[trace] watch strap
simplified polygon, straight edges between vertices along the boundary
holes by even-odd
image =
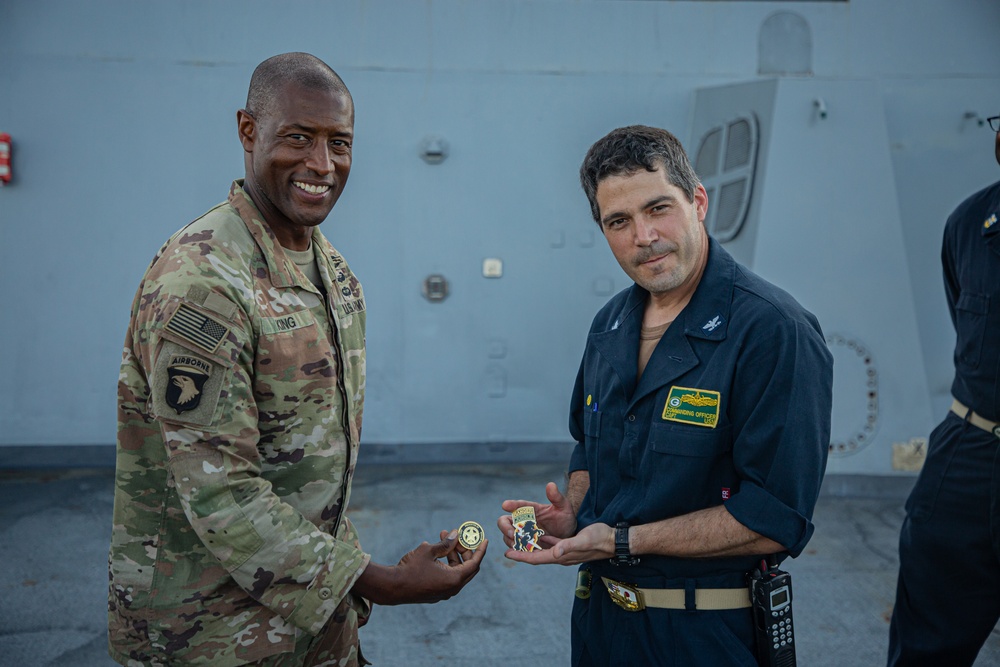
[[[629,531],[630,525],[626,522],[622,521],[616,523],[615,530],[615,556],[611,560],[614,565],[633,565],[638,563],[639,559],[631,554],[629,546]]]

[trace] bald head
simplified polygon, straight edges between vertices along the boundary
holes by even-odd
[[[276,98],[288,83],[295,83],[308,89],[332,91],[352,99],[349,91],[343,81],[336,72],[320,59],[307,53],[294,52],[277,55],[269,58],[258,65],[251,78],[246,106],[246,110],[255,118],[261,119],[271,112]]]

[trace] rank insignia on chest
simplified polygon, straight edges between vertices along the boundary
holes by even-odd
[[[997,214],[993,213],[989,218],[987,218],[984,222],[983,226],[984,230],[987,230],[994,226],[997,222]]]
[[[717,425],[721,404],[721,397],[719,392],[710,390],[672,386],[665,403],[662,418],[666,420],[713,428]]]
[[[204,386],[211,374],[212,365],[204,360],[193,356],[174,355],[167,366],[168,378],[165,391],[165,402],[179,414],[197,408],[200,403]]]

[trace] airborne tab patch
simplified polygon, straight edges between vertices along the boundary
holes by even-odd
[[[663,411],[662,418],[666,420],[714,428],[716,427],[720,413],[721,397],[720,392],[700,389],[671,386]]]
[[[182,303],[167,323],[165,328],[185,340],[211,353],[215,352],[220,343],[229,331],[229,327],[187,305]]]

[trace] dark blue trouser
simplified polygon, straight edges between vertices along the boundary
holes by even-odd
[[[615,570],[594,573],[590,599],[575,599],[572,613],[572,667],[650,666],[663,667],[756,667],[758,663],[754,655],[755,642],[751,609],[694,611],[650,608],[635,612],[624,610],[612,601],[599,575],[615,578]],[[706,588],[738,587],[744,584],[743,574],[698,580],[696,586]],[[628,581],[641,587],[663,587],[662,582]],[[684,581],[668,586],[684,588]]]
[[[906,505],[906,516],[900,534],[900,568],[890,632],[888,664],[892,667],[939,665],[957,666],[972,665],[982,645],[1000,618],[1000,439],[951,413],[931,434],[927,459]]]

